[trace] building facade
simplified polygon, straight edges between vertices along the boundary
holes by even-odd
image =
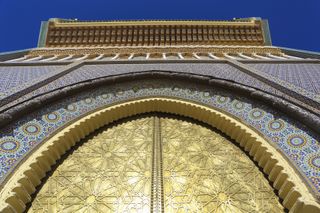
[[[53,19],[42,23],[37,48],[0,54],[0,212],[287,212],[320,212],[320,55],[316,53],[272,46],[268,22],[259,18],[246,18],[222,21],[88,21]]]

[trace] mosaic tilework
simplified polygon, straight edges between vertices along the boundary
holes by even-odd
[[[199,74],[203,75],[212,76],[218,78],[225,79],[233,81],[250,86],[255,87],[268,92],[275,94],[279,94],[280,92],[268,85],[250,76],[227,64],[208,64],[203,63],[191,64],[193,63],[188,64],[184,63],[178,64],[112,64],[90,65],[85,65],[54,81],[36,90],[31,93],[26,95],[19,100],[20,101],[30,98],[36,95],[44,93],[50,91],[54,89],[65,87],[65,86],[83,81],[97,78],[122,74],[134,72],[140,72],[153,70],[170,71]]]
[[[7,174],[10,173],[17,163],[23,159],[25,155],[40,144],[54,133],[57,129],[89,112],[101,107],[127,100],[144,97],[158,96],[173,97],[192,101],[208,105],[227,112],[240,119],[257,130],[270,140],[272,144],[286,156],[308,181],[311,187],[318,193],[320,192],[320,154],[319,137],[310,132],[304,127],[292,120],[266,107],[253,102],[248,99],[237,97],[225,92],[193,84],[174,81],[138,81],[125,84],[119,84],[85,92],[80,95],[69,98],[51,106],[29,115],[17,122],[12,126],[1,131],[0,140],[0,181],[3,181]]]
[[[140,72],[152,70],[171,71],[190,73],[211,76],[224,79],[230,80],[241,83],[251,86],[264,89],[272,92],[275,89],[258,81],[254,78],[227,64],[121,64],[113,65],[104,64],[100,65],[85,65],[81,67],[74,72],[70,73],[63,78],[51,83],[46,87],[50,89],[52,88],[63,87],[70,84],[79,82],[85,80],[108,76],[116,75],[133,72]],[[45,87],[41,89],[46,90]]]
[[[290,64],[286,63],[282,64],[272,64],[270,63],[266,64],[260,63],[254,64],[250,63],[246,64],[253,67],[263,72],[279,78],[284,81],[288,82],[294,85],[302,88],[312,93],[320,95],[320,64],[305,64],[301,63],[297,64]]]
[[[53,73],[61,66],[0,66],[0,98],[13,93],[28,85],[29,85],[30,82],[35,80],[48,74]]]

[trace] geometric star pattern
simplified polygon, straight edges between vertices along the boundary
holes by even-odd
[[[161,124],[163,149],[162,153],[163,159],[164,205],[165,212],[228,212],[232,213],[239,212],[275,212],[273,213],[283,212],[284,210],[268,181],[246,154],[229,140],[218,133],[212,130],[194,123],[168,118],[161,118]]]
[[[162,158],[163,192],[161,201],[165,212],[268,212],[283,212],[284,210],[268,181],[247,155],[229,140],[214,130],[192,122],[173,118],[160,117],[161,145]],[[150,212],[152,192],[152,167],[154,131],[155,126],[153,121],[154,117],[141,117],[98,131],[95,135],[87,137],[86,141],[72,152],[57,168],[39,191],[28,212]]]
[[[101,212],[105,213],[110,212],[149,212],[150,208],[151,170],[152,140],[152,118],[144,118],[125,123],[118,125],[96,134],[77,149],[71,154],[67,158],[53,173],[40,190],[32,204],[29,212]]]

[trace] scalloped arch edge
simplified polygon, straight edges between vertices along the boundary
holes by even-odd
[[[86,116],[66,127],[56,134],[41,146],[21,165],[16,170],[0,193],[0,211],[5,213],[14,212],[22,212],[26,209],[26,204],[31,201],[31,195],[36,191],[36,187],[41,184],[41,180],[61,156],[84,137],[101,127],[119,119],[143,113],[152,112],[164,112],[189,117],[198,120],[218,129],[236,141],[258,164],[263,170],[273,184],[273,187],[279,191],[279,196],[283,201],[283,205],[293,213],[304,212],[320,212],[320,206],[316,199],[308,190],[302,179],[278,151],[256,132],[237,120],[221,112],[211,108],[190,102],[167,98],[146,98],[144,99],[130,101],[101,109]]]

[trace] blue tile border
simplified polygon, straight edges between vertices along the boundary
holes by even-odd
[[[100,108],[130,100],[146,97],[152,97],[157,96],[178,98],[207,105],[230,114],[239,120],[255,129],[262,135],[293,164],[295,168],[299,171],[317,195],[320,191],[320,154],[319,137],[302,125],[281,113],[273,110],[255,101],[215,88],[177,81],[167,80],[139,80],[126,83],[119,83],[112,85],[86,91],[82,93],[60,101],[45,108],[43,108],[20,119],[11,125],[2,130],[0,134],[0,182],[3,182],[8,175],[13,172],[18,163],[24,161],[29,154],[43,143],[60,129],[83,116]]]

